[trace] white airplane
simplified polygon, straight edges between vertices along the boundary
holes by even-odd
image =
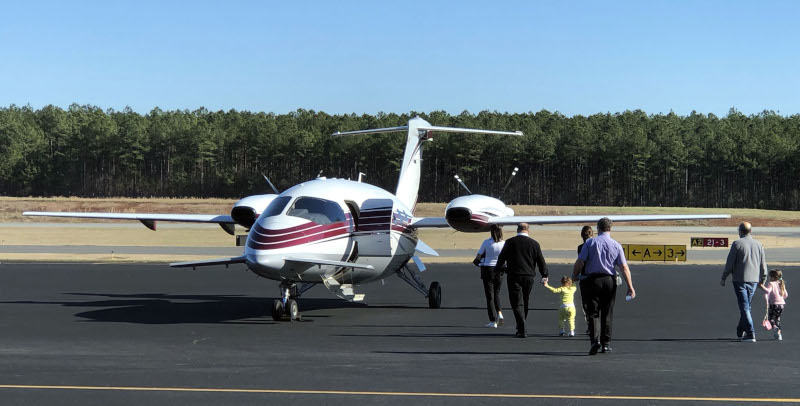
[[[439,308],[441,304],[441,286],[437,281],[426,286],[418,274],[426,269],[416,253],[439,255],[418,238],[417,230],[424,228],[451,228],[466,232],[484,232],[492,224],[509,225],[525,222],[532,224],[593,223],[604,215],[572,216],[518,216],[499,199],[478,195],[463,196],[450,201],[444,217],[420,218],[413,215],[417,200],[420,181],[423,143],[432,140],[433,132],[447,132],[520,136],[521,132],[509,132],[434,126],[416,116],[406,126],[337,133],[333,136],[396,132],[407,132],[407,143],[395,194],[359,181],[320,178],[299,184],[281,193],[250,196],[240,200],[233,207],[230,215],[210,215],[37,212],[23,212],[27,216],[43,216],[137,220],[155,231],[157,221],[216,223],[232,235],[236,223],[249,229],[245,248],[242,256],[170,264],[171,267],[193,267],[217,265],[245,264],[250,271],[262,277],[280,282],[281,299],[274,300],[271,313],[274,320],[296,320],[300,318],[297,300],[307,289],[322,283],[338,296],[351,301],[362,301],[365,295],[353,291],[358,285],[383,279],[395,274],[427,297],[430,308]],[[729,215],[608,215],[613,221],[651,221],[729,218]]]

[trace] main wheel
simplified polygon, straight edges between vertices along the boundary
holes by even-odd
[[[274,321],[280,321],[282,318],[284,314],[284,308],[282,300],[274,300],[271,310],[272,317]]]
[[[441,285],[435,281],[431,283],[429,288],[428,297],[429,303],[429,307],[433,309],[437,309],[441,307]]]
[[[299,320],[299,307],[297,301],[293,299],[289,299],[286,303],[286,307],[285,311],[289,317],[289,321]]]

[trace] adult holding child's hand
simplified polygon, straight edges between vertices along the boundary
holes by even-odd
[[[740,238],[732,243],[729,251],[724,270],[721,277],[720,285],[725,287],[725,282],[728,276],[732,276],[734,292],[736,296],[739,309],[740,316],[736,331],[738,338],[745,342],[756,342],[755,331],[751,314],[751,304],[757,284],[763,284],[766,279],[768,270],[763,245],[752,237],[752,225],[748,222],[742,222],[738,229]]]

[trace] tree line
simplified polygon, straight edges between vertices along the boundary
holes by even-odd
[[[800,115],[783,116],[770,111],[748,116],[732,108],[725,117],[694,112],[684,117],[673,113],[649,115],[640,110],[569,117],[544,110],[534,113],[464,112],[455,116],[445,112],[362,115],[334,115],[303,109],[286,114],[241,111],[175,110],[154,109],[143,116],[127,108],[121,111],[105,110],[95,106],[73,104],[66,110],[51,105],[37,110],[13,105],[0,109],[0,195],[22,196],[237,197],[270,192],[261,174],[267,175],[280,190],[319,176],[357,179],[359,172],[366,172],[366,181],[392,191],[396,185],[405,141],[403,134],[331,137],[337,131],[399,126],[418,115],[434,125],[524,131],[523,137],[448,134],[438,133],[424,147],[420,202],[444,202],[464,193],[452,177],[457,173],[475,193],[498,195],[515,165],[521,170],[502,197],[507,203],[553,205],[749,207],[775,209],[800,209]]]

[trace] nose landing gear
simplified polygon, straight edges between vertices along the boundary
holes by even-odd
[[[315,285],[312,283],[305,283],[299,286],[293,282],[289,282],[283,281],[280,286],[282,299],[278,299],[274,300],[271,309],[271,315],[274,321],[280,321],[285,320],[292,321],[301,321],[297,299],[299,299],[300,295]]]

